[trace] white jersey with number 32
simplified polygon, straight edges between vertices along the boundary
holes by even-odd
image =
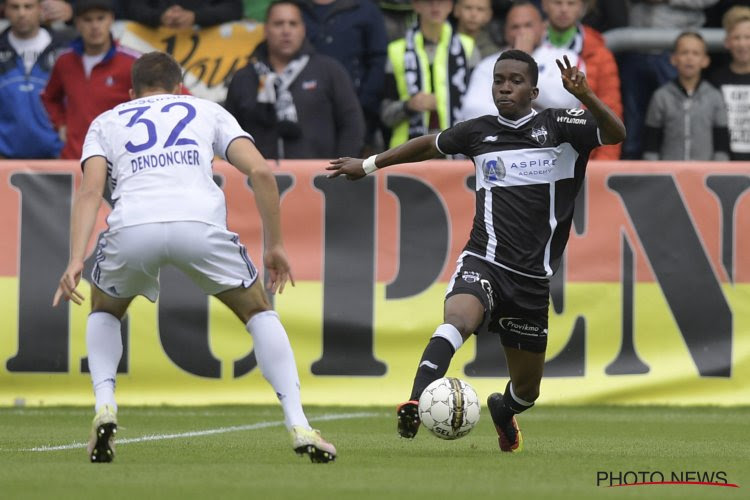
[[[191,96],[167,94],[160,94],[136,99],[119,105],[97,117],[91,125],[85,139],[81,162],[95,156],[102,156],[107,160],[108,174],[114,207],[107,220],[110,230],[147,223],[177,221],[197,221],[226,228],[226,206],[223,193],[213,180],[212,163],[215,154],[226,159],[226,151],[232,141],[239,137],[251,137],[224,108],[213,102]]]

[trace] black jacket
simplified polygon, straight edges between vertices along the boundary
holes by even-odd
[[[310,60],[291,85],[290,90],[298,114],[298,125],[291,131],[288,123],[278,124],[273,104],[257,103],[259,80],[252,61],[259,60],[270,66],[268,62],[267,46],[264,41],[256,49],[251,57],[251,63],[237,72],[230,83],[225,106],[243,128],[253,136],[257,148],[266,158],[313,159],[325,159],[343,156],[359,157],[364,141],[365,125],[361,108],[346,70],[335,59],[316,53],[310,43],[306,41],[298,55],[309,54]]]

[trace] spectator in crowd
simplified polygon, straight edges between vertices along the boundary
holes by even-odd
[[[64,46],[63,39],[41,26],[41,2],[37,0],[5,0],[5,13],[10,25],[0,36],[0,54],[8,54],[0,58],[0,158],[20,159],[25,158],[58,158],[62,144],[48,117],[40,98],[40,94],[47,82],[55,59]]]
[[[585,12],[582,23],[602,33],[612,29],[626,27],[629,19],[629,4],[628,0],[585,0],[586,5]]]
[[[129,99],[130,75],[132,64],[139,55],[116,44],[110,32],[114,19],[111,0],[76,0],[74,22],[81,37],[74,40],[70,50],[61,54],[54,66],[48,83],[42,95],[42,99],[52,121],[65,144],[61,154],[62,159],[79,159],[85,135],[89,125],[99,114]]]
[[[364,119],[354,88],[346,71],[335,59],[318,53],[305,38],[305,28],[300,7],[295,0],[275,0],[268,8],[264,27],[266,38],[253,52],[249,64],[234,75],[229,86],[225,107],[253,137],[256,146],[266,158],[327,158],[345,156],[357,156],[362,150],[364,138]]]
[[[384,81],[387,41],[383,16],[377,6],[370,0],[304,0],[301,4],[307,37],[318,53],[333,57],[348,71],[364,114],[366,125],[365,143],[368,150],[383,149],[376,144],[376,132],[379,127],[379,109]]]
[[[568,108],[578,107],[581,103],[563,88],[555,59],[561,59],[566,56],[573,65],[577,65],[579,58],[577,53],[567,48],[559,48],[543,42],[546,28],[540,11],[533,2],[526,0],[516,0],[508,12],[504,28],[506,40],[511,48],[521,50],[532,55],[539,64],[539,74],[537,86],[540,90],[540,95],[531,103],[538,112],[549,107]],[[494,103],[482,96],[490,95],[493,79],[493,70],[500,53],[496,53],[482,60],[473,71],[460,114],[461,121],[489,114],[497,115],[498,111]]]
[[[725,13],[731,8],[739,5],[748,6],[748,0],[718,0],[718,2],[704,10],[706,16],[705,27],[720,28],[722,27],[722,20]],[[712,63],[714,62],[712,57]]]
[[[456,20],[456,32],[470,36],[474,40],[476,49],[479,53],[480,57],[486,57],[499,51],[500,47],[493,39],[488,29],[493,13],[491,0],[456,0],[453,12],[453,15]]]
[[[127,18],[150,27],[165,27],[175,29],[184,29],[191,28],[195,25],[206,27],[241,19],[243,14],[243,7],[242,0],[128,0],[127,5]]]
[[[385,95],[381,108],[381,121],[391,129],[390,147],[394,147],[412,138],[448,128],[458,122],[462,99],[466,91],[471,71],[479,59],[472,37],[455,32],[447,20],[453,7],[453,0],[412,0],[412,5],[418,16],[418,23],[408,30],[405,37],[391,42],[388,46]]]
[[[265,17],[266,11],[272,0],[243,0],[243,5],[244,17],[254,21],[261,22],[261,23],[265,21]]]
[[[731,58],[729,64],[718,68],[711,74],[710,81],[721,90],[728,114],[728,125],[730,137],[730,158],[733,160],[750,161],[750,98],[750,6],[735,6],[728,10],[723,17],[723,25],[725,32],[725,46],[729,50]]]
[[[604,103],[621,118],[623,114],[618,69],[614,56],[606,46],[602,35],[597,31],[580,23],[586,9],[586,0],[542,0],[542,8],[547,17],[546,42],[556,47],[569,49],[577,53],[585,66],[588,84]],[[595,149],[591,155],[590,160],[619,160],[621,149],[620,144],[612,144]]]
[[[618,58],[618,64],[620,68],[621,88],[625,123],[628,133],[622,147],[622,158],[627,159],[640,159],[643,153],[642,140],[645,114],[650,98],[656,89],[677,77],[676,71],[670,62],[671,55],[669,50],[649,52],[630,52],[621,54]],[[681,31],[696,30],[703,26],[705,20],[704,9],[716,3],[719,0],[694,0],[678,2],[672,1],[632,0],[630,11],[630,26],[640,28],[667,29],[676,29]]]
[[[701,71],[708,67],[709,61],[707,46],[701,35],[695,32],[684,32],[676,38],[671,60],[679,75],[675,81],[669,82],[655,91],[646,114],[644,142],[644,160],[699,161],[727,161],[729,157],[729,146],[727,126],[727,116],[721,93],[713,86],[701,77]]]
[[[383,14],[385,23],[388,42],[390,42],[404,37],[409,26],[413,24],[415,19],[415,15],[411,4],[412,0],[378,0],[377,2]]]

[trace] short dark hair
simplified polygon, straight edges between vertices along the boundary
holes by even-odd
[[[302,11],[302,8],[299,0],[272,0],[268,6],[265,13],[265,19],[267,20],[273,8],[279,5],[290,5],[294,6],[298,8],[301,15]]]
[[[532,85],[536,86],[538,82],[538,77],[539,71],[537,63],[532,56],[523,51],[515,49],[510,49],[502,52],[496,61],[496,63],[502,60],[517,60],[526,63],[528,67],[527,72]]]
[[[133,63],[131,74],[133,89],[136,95],[141,95],[141,93],[147,89],[161,89],[170,91],[179,85],[182,81],[182,69],[172,56],[164,52],[155,51],[144,54]]]
[[[672,51],[673,53],[677,51],[678,45],[681,40],[688,37],[692,37],[698,40],[702,43],[705,52],[708,53],[708,48],[704,38],[701,34],[695,31],[691,31],[687,30],[689,31],[684,31],[679,34],[676,38],[673,44]]]
[[[74,17],[79,17],[91,10],[100,10],[109,12],[114,14],[114,8],[112,0],[76,0],[73,5]]]

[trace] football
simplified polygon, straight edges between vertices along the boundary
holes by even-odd
[[[433,381],[423,392],[419,400],[418,410],[422,424],[440,439],[452,440],[460,438],[468,434],[478,422],[480,417],[480,406],[478,397],[474,389],[466,382],[456,378],[446,377]]]

